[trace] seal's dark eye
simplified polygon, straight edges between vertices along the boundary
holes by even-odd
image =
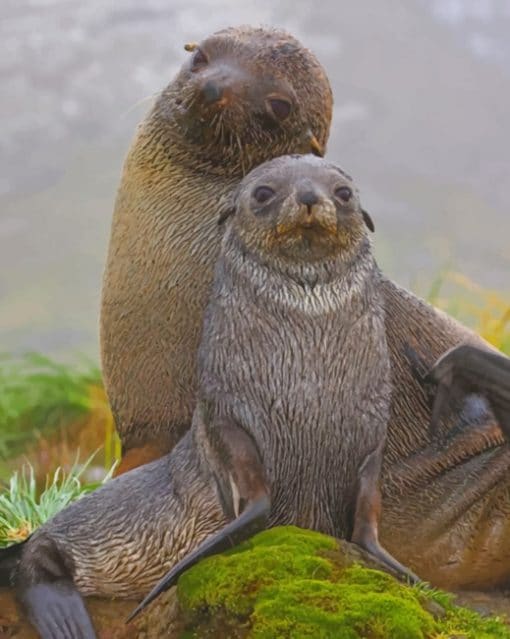
[[[191,61],[191,67],[193,71],[197,71],[202,67],[208,64],[208,59],[205,53],[198,47],[195,51]]]
[[[349,187],[345,186],[341,186],[341,187],[336,188],[334,193],[336,197],[345,203],[349,202],[353,195],[352,191]]]
[[[290,115],[291,111],[291,105],[289,101],[279,98],[270,98],[266,101],[270,110],[276,119],[283,121]]]
[[[254,199],[259,203],[263,203],[269,200],[275,193],[273,189],[267,186],[259,186],[254,190],[253,195]]]

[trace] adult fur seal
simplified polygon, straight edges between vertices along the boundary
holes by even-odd
[[[329,123],[331,98],[325,74],[312,56],[287,35],[251,29],[233,29],[219,34],[191,53],[196,56],[161,97],[140,130],[127,159],[118,196],[103,295],[102,326],[103,363],[107,386],[126,453],[123,469],[165,453],[189,425],[195,397],[195,361],[202,319],[220,239],[215,220],[235,183],[248,168],[274,154],[304,150],[311,143],[310,132],[324,147]],[[423,577],[445,587],[491,588],[510,580],[510,450],[485,402],[471,402],[462,415],[454,414],[447,429],[430,434],[431,407],[421,382],[414,374],[408,355],[410,345],[418,352],[428,370],[443,353],[464,342],[486,349],[486,344],[470,330],[383,277],[382,286],[386,311],[386,332],[394,384],[382,483],[384,506],[380,533],[385,546]],[[220,95],[201,81],[222,67],[226,59],[227,71],[239,64],[250,74],[256,102],[241,100],[243,82],[226,91],[235,98],[230,109],[223,109],[220,129],[210,126],[214,118],[204,106],[203,94]],[[298,97],[286,120],[267,113],[267,92],[259,82],[278,62],[278,74]],[[230,124],[234,104],[242,104],[242,132],[258,131],[250,145],[228,143],[237,138]],[[201,144],[199,132],[207,139],[208,129],[224,131],[218,143]],[[277,102],[273,107],[283,116],[287,110]],[[194,86],[196,100],[186,109]],[[229,102],[218,97],[216,108]]]
[[[313,56],[286,33],[243,28],[223,31],[193,50],[191,61],[159,99],[139,131],[126,160],[116,206],[104,286],[101,322],[103,361],[106,383],[126,453],[123,469],[158,456],[170,448],[189,425],[194,404],[195,360],[202,318],[219,244],[215,218],[244,171],[275,155],[325,146],[331,113],[331,93],[324,72]],[[473,401],[438,434],[429,433],[431,407],[420,380],[414,374],[408,356],[410,344],[419,354],[428,370],[443,353],[464,342],[486,349],[487,345],[471,331],[383,277],[387,336],[394,386],[382,485],[384,506],[380,534],[385,546],[422,576],[445,588],[492,588],[510,581],[510,447],[506,444],[486,402]],[[251,80],[225,86],[225,96],[202,80],[210,73],[224,73],[223,80],[233,79],[239,66]],[[262,79],[267,76],[291,89],[271,104]],[[251,144],[232,144],[239,132],[250,136]],[[232,128],[234,104],[243,123]],[[288,95],[292,95],[291,112],[286,116]],[[201,134],[212,143],[200,143]],[[190,106],[190,92],[197,97]],[[243,85],[252,91],[243,94]]]
[[[236,210],[225,235],[205,324],[199,361],[200,391],[192,429],[167,457],[121,476],[58,514],[25,543],[14,578],[21,601],[44,638],[95,636],[79,594],[135,595],[207,537],[207,541],[179,565],[166,585],[198,558],[248,536],[263,525],[293,524],[352,539],[395,570],[407,571],[379,545],[377,529],[380,508],[379,477],[391,397],[390,361],[385,336],[383,298],[380,294],[381,275],[372,256],[364,225],[372,221],[361,208],[351,179],[334,166],[311,156],[278,158],[254,170],[241,184]],[[129,536],[119,545],[118,536],[129,529]],[[73,628],[74,635],[65,635],[65,627]]]
[[[189,426],[195,402],[196,380],[196,358],[203,316],[221,236],[216,222],[223,208],[230,205],[229,196],[244,174],[268,159],[289,153],[324,152],[332,113],[332,97],[328,79],[316,58],[294,38],[282,30],[241,27],[221,30],[197,45],[188,45],[192,55],[171,84],[163,91],[137,133],[126,160],[116,202],[103,288],[101,315],[101,341],[103,376],[125,453],[120,472],[160,456],[169,451]]]

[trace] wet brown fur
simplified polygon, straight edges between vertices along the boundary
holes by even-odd
[[[483,589],[508,586],[510,582],[510,448],[493,418],[482,405],[477,405],[462,419],[458,412],[435,438],[431,439],[428,432],[432,408],[424,391],[413,374],[405,352],[409,344],[418,349],[421,357],[431,366],[446,350],[462,342],[488,347],[482,339],[444,313],[435,309],[389,280],[383,280],[386,314],[386,326],[395,390],[393,397],[383,475],[383,510],[381,526],[381,542],[400,560],[435,585],[450,589],[474,588]]]
[[[159,457],[170,450],[189,426],[194,404],[196,384],[195,357],[214,264],[219,249],[220,233],[217,222],[235,186],[248,170],[268,159],[288,153],[308,152],[316,143],[325,149],[332,110],[332,97],[327,77],[314,56],[290,35],[280,30],[243,27],[226,29],[208,38],[198,47],[209,57],[209,64],[193,72],[188,61],[172,83],[164,90],[138,131],[125,163],[115,208],[102,297],[101,322],[101,344],[104,379],[125,453],[144,446],[143,453],[133,452],[121,467],[122,471],[148,459],[147,452]],[[282,123],[269,118],[265,101],[268,97],[287,97],[292,103],[292,112]],[[226,98],[206,105],[201,92],[208,80],[223,87]]]

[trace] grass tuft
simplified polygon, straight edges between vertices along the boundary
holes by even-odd
[[[36,529],[69,504],[95,489],[111,477],[115,466],[112,467],[102,482],[82,483],[83,476],[93,459],[93,455],[83,464],[75,463],[68,473],[61,468],[57,468],[51,477],[47,478],[45,487],[41,492],[38,488],[33,467],[29,463],[11,476],[8,487],[4,492],[0,493],[0,548],[22,541],[26,538]]]

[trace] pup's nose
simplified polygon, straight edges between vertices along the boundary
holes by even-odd
[[[313,191],[309,190],[298,194],[298,202],[307,206],[310,207],[318,203],[319,201],[319,196]]]

